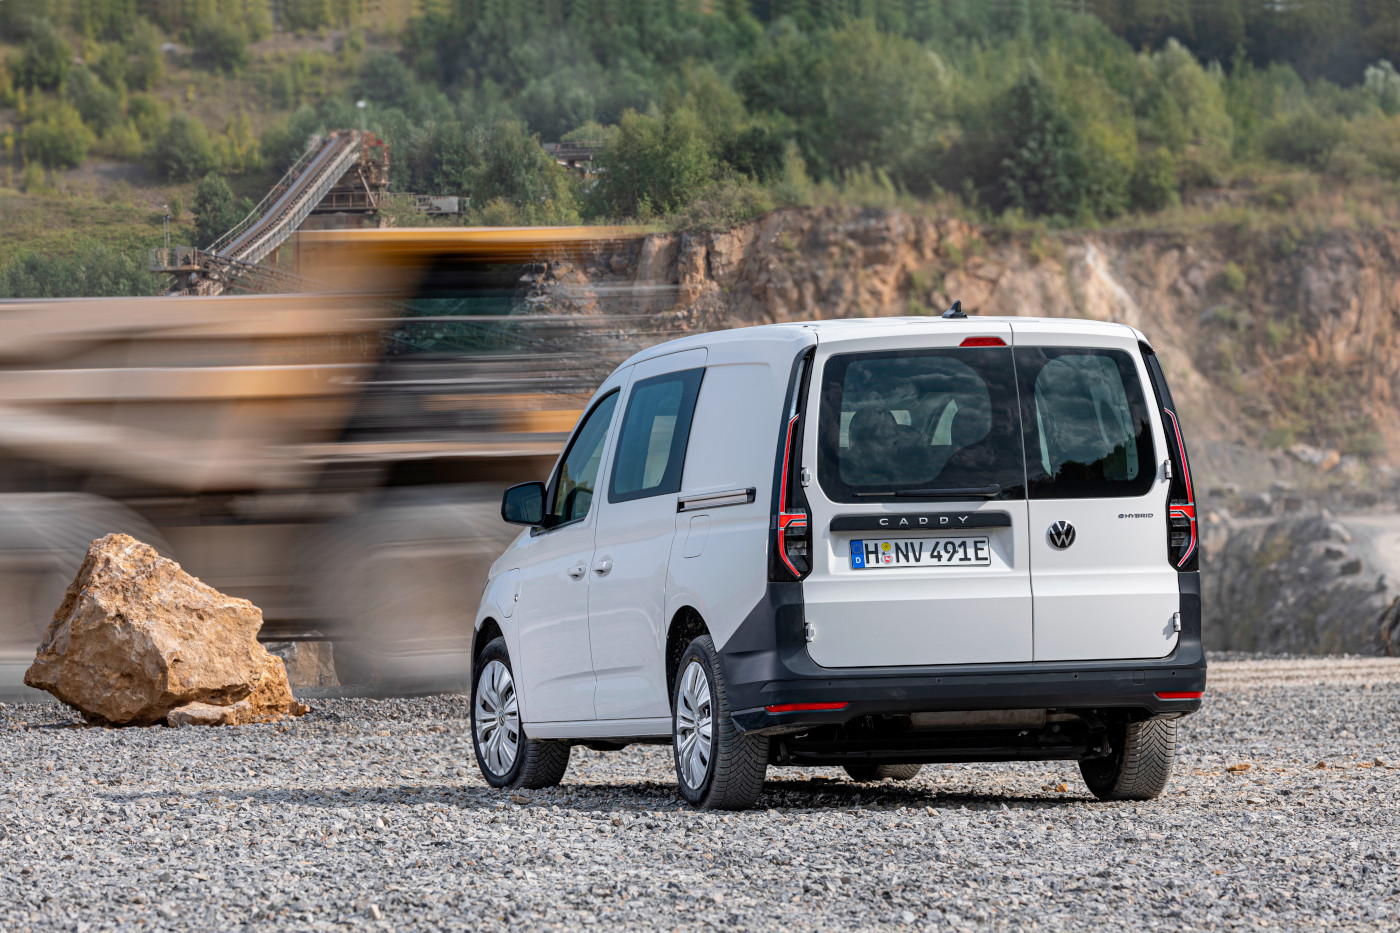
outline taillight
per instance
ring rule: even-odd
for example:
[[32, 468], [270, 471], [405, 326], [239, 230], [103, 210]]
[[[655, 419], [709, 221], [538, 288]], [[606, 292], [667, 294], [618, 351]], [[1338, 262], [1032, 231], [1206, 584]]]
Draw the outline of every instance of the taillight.
[[[1177, 417], [1171, 409], [1163, 407], [1163, 412], [1168, 420], [1169, 434], [1168, 443], [1173, 445], [1172, 463], [1180, 472], [1180, 477], [1173, 476], [1172, 491], [1173, 495], [1168, 504], [1168, 531], [1169, 559], [1178, 570], [1187, 570], [1197, 552], [1198, 544], [1197, 516], [1192, 482], [1184, 442]], [[1184, 492], [1184, 497], [1178, 494]]]
[[789, 420], [786, 432], [780, 484], [777, 538], [778, 555], [783, 564], [796, 579], [803, 579], [810, 570], [810, 551], [811, 537], [807, 511], [798, 503], [793, 473], [798, 463], [793, 451], [800, 439], [796, 431], [800, 416], [794, 413]]

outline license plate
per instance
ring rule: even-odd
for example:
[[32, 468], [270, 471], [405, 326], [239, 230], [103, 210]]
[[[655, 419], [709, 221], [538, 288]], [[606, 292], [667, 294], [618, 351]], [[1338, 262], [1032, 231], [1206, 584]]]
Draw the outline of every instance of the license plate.
[[989, 539], [985, 537], [937, 537], [935, 538], [883, 540], [865, 539], [853, 540], [850, 545], [852, 569], [865, 569], [918, 566], [925, 567], [967, 566], [990, 565]]

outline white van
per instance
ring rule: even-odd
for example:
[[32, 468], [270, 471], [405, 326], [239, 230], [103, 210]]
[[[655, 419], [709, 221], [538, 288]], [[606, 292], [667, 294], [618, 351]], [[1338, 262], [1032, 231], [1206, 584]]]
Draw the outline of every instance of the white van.
[[1101, 799], [1148, 799], [1160, 794], [1170, 776], [1178, 717], [1199, 709], [1205, 684], [1195, 511], [1185, 445], [1161, 366], [1143, 334], [1127, 326], [1079, 320], [965, 317], [957, 309], [940, 318], [867, 319], [763, 326], [686, 337], [635, 355], [599, 387], [548, 481], [511, 487], [502, 502], [504, 520], [528, 526], [492, 568], [476, 620], [472, 706], [476, 758], [487, 780], [496, 787], [544, 787], [560, 782], [573, 744], [612, 750], [635, 742], [672, 743], [681, 793], [694, 805], [738, 809], [754, 803], [769, 765], [841, 765], [855, 781], [913, 777], [924, 762], [1077, 759], [1089, 788]]

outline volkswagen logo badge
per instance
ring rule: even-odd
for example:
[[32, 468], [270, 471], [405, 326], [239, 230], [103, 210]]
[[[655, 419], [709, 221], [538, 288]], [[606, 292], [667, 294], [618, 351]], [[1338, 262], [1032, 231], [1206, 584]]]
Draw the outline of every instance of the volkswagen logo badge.
[[1051, 525], [1047, 533], [1049, 542], [1054, 548], [1062, 550], [1067, 549], [1074, 543], [1076, 536], [1075, 528], [1069, 522], [1061, 520]]

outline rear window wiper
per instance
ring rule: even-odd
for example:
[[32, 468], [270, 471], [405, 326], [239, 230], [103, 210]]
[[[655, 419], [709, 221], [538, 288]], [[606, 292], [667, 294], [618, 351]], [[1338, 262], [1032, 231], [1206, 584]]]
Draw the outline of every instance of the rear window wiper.
[[908, 489], [879, 492], [856, 492], [855, 496], [866, 497], [887, 496], [917, 498], [965, 498], [972, 497], [993, 498], [1003, 489], [999, 484], [993, 483], [980, 487]]

